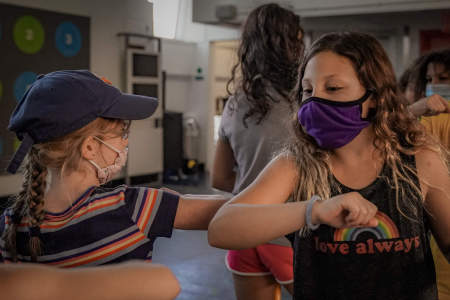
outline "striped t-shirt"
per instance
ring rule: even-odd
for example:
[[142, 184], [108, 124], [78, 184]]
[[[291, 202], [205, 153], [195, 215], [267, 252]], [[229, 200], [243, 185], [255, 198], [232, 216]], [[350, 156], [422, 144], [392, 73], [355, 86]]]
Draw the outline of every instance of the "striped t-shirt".
[[[66, 210], [60, 213], [46, 213], [44, 221], [40, 227], [40, 237], [43, 247], [42, 253], [36, 260], [40, 263], [66, 268], [82, 266], [93, 266], [119, 262], [134, 259], [152, 260], [153, 241], [158, 237], [171, 237], [175, 217], [179, 200], [178, 196], [161, 190], [142, 187], [129, 187], [122, 185], [112, 189], [91, 187]], [[30, 235], [29, 230], [29, 224], [25, 218], [18, 227], [17, 234], [17, 244], [18, 262], [31, 262], [28, 247]], [[0, 235], [9, 226], [11, 219], [11, 210], [7, 209], [0, 218]], [[4, 262], [10, 261], [11, 256], [5, 249], [5, 242], [0, 240], [1, 258]]]

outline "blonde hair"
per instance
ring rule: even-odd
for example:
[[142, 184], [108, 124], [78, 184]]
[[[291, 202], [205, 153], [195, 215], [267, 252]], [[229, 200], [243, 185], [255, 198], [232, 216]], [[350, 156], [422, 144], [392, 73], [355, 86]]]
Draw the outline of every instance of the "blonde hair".
[[[408, 112], [406, 99], [402, 97], [397, 86], [392, 66], [383, 48], [375, 38], [367, 34], [347, 33], [332, 33], [323, 36], [314, 43], [306, 54], [299, 72], [299, 79], [292, 95], [293, 101], [300, 105], [302, 98], [302, 88], [301, 84], [308, 61], [320, 52], [330, 51], [344, 57], [348, 58], [353, 65], [361, 83], [367, 90], [373, 90], [372, 98], [376, 103], [376, 114], [372, 122], [375, 137], [373, 144], [380, 153], [391, 173], [384, 178], [395, 191], [397, 208], [402, 215], [410, 219], [417, 219], [419, 207], [423, 207], [423, 198], [415, 167], [403, 161], [401, 156], [412, 156], [422, 149], [426, 148], [440, 154], [444, 162], [448, 165], [449, 153], [426, 133], [424, 127]], [[295, 160], [299, 170], [297, 186], [294, 193], [294, 201], [306, 201], [316, 194], [327, 200], [331, 195], [333, 187], [339, 189], [337, 182], [333, 179], [330, 164], [331, 151], [319, 148], [314, 138], [308, 135], [295, 116], [293, 127], [296, 138], [287, 148], [284, 153]], [[403, 212], [408, 209], [408, 213]]]
[[[45, 215], [44, 206], [44, 199], [46, 187], [46, 180], [49, 168], [55, 169], [59, 170], [60, 177], [75, 171], [80, 171], [80, 164], [82, 160], [81, 151], [82, 144], [87, 137], [94, 136], [101, 138], [108, 134], [121, 135], [117, 129], [122, 120], [98, 118], [87, 125], [65, 136], [45, 143], [33, 145], [33, 146], [26, 158], [23, 170], [23, 182], [21, 191], [13, 197], [13, 203], [11, 207], [11, 217], [2, 238], [5, 242], [5, 248], [10, 254], [13, 261], [17, 261], [17, 257], [16, 236], [17, 228], [21, 222], [26, 222], [30, 228], [30, 232], [40, 226], [44, 220]], [[34, 234], [31, 234], [29, 245], [29, 251], [32, 262], [36, 262], [41, 252], [41, 241], [39, 237]]]

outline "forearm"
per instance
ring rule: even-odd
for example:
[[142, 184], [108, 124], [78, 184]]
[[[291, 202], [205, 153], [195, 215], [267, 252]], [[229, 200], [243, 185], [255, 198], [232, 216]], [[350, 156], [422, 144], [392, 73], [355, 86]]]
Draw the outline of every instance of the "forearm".
[[426, 113], [428, 109], [427, 107], [420, 102], [418, 101], [408, 106], [409, 111], [416, 117], [420, 117]]
[[207, 230], [209, 223], [221, 206], [227, 202], [230, 198], [219, 195], [183, 195], [180, 200], [175, 221], [174, 227], [178, 229], [191, 230]]
[[409, 106], [409, 110], [417, 117], [424, 115], [429, 115], [427, 116], [436, 115], [442, 113], [450, 113], [450, 106], [447, 100], [441, 97], [440, 95], [435, 94], [418, 100]]
[[57, 269], [35, 264], [2, 264], [0, 267], [0, 290], [2, 295], [5, 299], [30, 300], [59, 299], [58, 296], [64, 296], [58, 294], [56, 284], [55, 284], [58, 280], [58, 274], [61, 272]]
[[450, 178], [446, 162], [442, 159], [438, 153], [427, 151], [419, 152], [416, 156], [416, 163], [419, 176], [421, 183], [425, 183], [423, 188], [425, 195], [425, 207], [431, 227], [432, 233], [441, 251], [447, 258], [450, 262]]
[[209, 243], [215, 247], [227, 249], [240, 249], [251, 248], [292, 232], [296, 231], [305, 226], [305, 220], [306, 202], [295, 202], [295, 203], [261, 205], [247, 204], [229, 204], [220, 209], [210, 224], [208, 231], [208, 235]]
[[128, 299], [132, 300], [157, 299], [163, 300], [174, 299], [179, 292], [179, 285], [175, 277], [169, 269], [160, 265], [145, 263], [128, 263], [111, 266], [65, 270], [35, 264], [9, 265], [0, 266], [0, 290], [5, 298], [20, 300], [83, 300], [91, 299], [100, 300]]
[[[62, 286], [64, 286], [64, 295], [57, 299], [72, 300], [90, 299], [101, 300], [114, 300], [131, 299], [136, 300], [159, 299], [164, 300], [174, 299], [178, 294], [180, 290], [179, 283], [171, 271], [167, 267], [157, 264], [132, 262], [126, 264], [102, 267], [101, 269], [94, 268], [78, 269], [66, 274]], [[73, 296], [67, 298], [67, 294]]]

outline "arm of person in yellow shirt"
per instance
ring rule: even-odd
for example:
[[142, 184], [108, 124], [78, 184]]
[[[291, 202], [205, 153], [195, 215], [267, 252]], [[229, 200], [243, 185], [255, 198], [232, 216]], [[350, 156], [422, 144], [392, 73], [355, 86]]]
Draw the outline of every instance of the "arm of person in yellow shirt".
[[437, 115], [441, 113], [450, 113], [450, 106], [449, 101], [437, 94], [435, 94], [428, 97], [425, 97], [420, 99], [408, 107], [411, 112], [414, 116], [418, 117], [425, 116], [432, 116]]
[[450, 263], [450, 178], [448, 165], [446, 163], [437, 152], [430, 150], [422, 150], [416, 154], [417, 170], [422, 190], [424, 194], [425, 203], [425, 207], [429, 215], [433, 235], [442, 252]]

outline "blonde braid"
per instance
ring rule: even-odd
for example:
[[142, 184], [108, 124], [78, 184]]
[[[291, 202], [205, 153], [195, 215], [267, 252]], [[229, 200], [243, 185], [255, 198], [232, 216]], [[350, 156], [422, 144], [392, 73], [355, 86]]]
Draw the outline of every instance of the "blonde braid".
[[31, 163], [29, 158], [27, 156], [26, 162], [24, 166], [23, 173], [24, 179], [22, 185], [21, 190], [13, 199], [13, 204], [11, 208], [11, 217], [2, 238], [5, 242], [5, 247], [7, 251], [10, 255], [13, 262], [17, 262], [17, 255], [16, 236], [17, 228], [26, 214], [26, 205], [28, 197], [29, 186], [30, 186], [32, 181], [30, 169], [31, 169]]
[[37, 256], [41, 255], [41, 241], [39, 235], [39, 227], [42, 223], [45, 217], [44, 204], [44, 197], [46, 185], [46, 179], [48, 172], [46, 167], [40, 164], [39, 153], [38, 149], [32, 148], [29, 154], [30, 158], [30, 163], [31, 183], [28, 187], [27, 207], [29, 211], [27, 211], [30, 224], [30, 236], [29, 247], [31, 259], [33, 262], [37, 261]]

